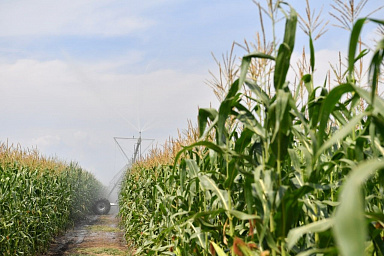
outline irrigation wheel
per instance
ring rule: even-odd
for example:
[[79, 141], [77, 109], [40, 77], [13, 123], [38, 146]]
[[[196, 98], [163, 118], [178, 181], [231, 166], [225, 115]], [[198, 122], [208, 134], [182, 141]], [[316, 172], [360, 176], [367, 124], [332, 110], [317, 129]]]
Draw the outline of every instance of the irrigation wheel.
[[110, 203], [107, 199], [103, 198], [102, 199], [98, 199], [94, 204], [93, 208], [93, 212], [98, 215], [105, 215], [109, 213], [111, 207]]

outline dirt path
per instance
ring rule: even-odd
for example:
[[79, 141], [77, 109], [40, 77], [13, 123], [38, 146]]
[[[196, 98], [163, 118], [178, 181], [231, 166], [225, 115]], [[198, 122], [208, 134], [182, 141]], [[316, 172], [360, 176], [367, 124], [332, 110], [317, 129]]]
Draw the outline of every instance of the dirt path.
[[110, 214], [101, 216], [95, 215], [91, 215], [84, 221], [80, 223], [70, 230], [64, 235], [57, 238], [46, 255], [51, 256], [81, 256], [90, 255], [105, 256], [113, 255], [117, 256], [124, 255], [130, 255], [124, 239], [123, 233], [118, 224], [119, 221], [115, 214]]

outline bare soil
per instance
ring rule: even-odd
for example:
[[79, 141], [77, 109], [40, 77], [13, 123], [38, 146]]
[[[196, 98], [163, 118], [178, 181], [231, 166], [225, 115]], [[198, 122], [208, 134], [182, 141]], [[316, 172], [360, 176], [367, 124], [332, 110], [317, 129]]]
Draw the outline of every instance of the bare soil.
[[93, 255], [102, 256], [117, 255], [115, 256], [124, 255], [130, 255], [129, 251], [124, 238], [124, 233], [119, 226], [119, 220], [115, 213], [107, 215], [90, 215], [83, 221], [77, 224], [74, 228], [67, 231], [63, 236], [57, 237], [51, 245], [50, 249], [47, 254], [41, 255], [42, 256], [74, 256]]

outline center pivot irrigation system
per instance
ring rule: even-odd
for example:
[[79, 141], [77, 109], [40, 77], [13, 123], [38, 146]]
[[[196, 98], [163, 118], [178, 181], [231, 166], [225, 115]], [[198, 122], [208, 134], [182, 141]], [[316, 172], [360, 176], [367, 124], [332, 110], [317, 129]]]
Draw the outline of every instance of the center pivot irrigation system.
[[[118, 202], [112, 203], [109, 200], [112, 194], [115, 190], [121, 183], [126, 173], [136, 161], [142, 158], [142, 153], [146, 151], [153, 143], [154, 139], [143, 139], [139, 131], [139, 137], [137, 138], [114, 137], [113, 139], [128, 162], [121, 169], [113, 178], [108, 186], [109, 192], [106, 198], [101, 198], [96, 201], [93, 206], [93, 213], [100, 215], [104, 215], [108, 214], [112, 206], [118, 206]], [[134, 141], [134, 147], [133, 156], [130, 158], [119, 142], [119, 141], [123, 140], [127, 140]], [[142, 141], [148, 141], [151, 143], [142, 151]]]

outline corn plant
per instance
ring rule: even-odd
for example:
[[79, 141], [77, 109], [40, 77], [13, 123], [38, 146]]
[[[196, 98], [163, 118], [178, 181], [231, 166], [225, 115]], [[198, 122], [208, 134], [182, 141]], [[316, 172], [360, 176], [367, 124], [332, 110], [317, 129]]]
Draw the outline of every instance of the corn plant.
[[96, 180], [94, 176], [80, 168], [77, 164], [72, 163], [68, 165], [51, 159], [47, 159], [37, 155], [35, 151], [31, 154], [23, 152], [19, 149], [13, 149], [2, 143], [0, 151], [0, 255], [34, 255], [38, 252], [44, 252], [51, 243], [53, 238], [77, 220], [88, 214], [94, 200], [102, 190], [102, 185]]
[[[126, 237], [133, 245], [139, 255], [297, 255], [384, 255], [384, 214], [383, 210], [384, 152], [384, 100], [376, 94], [378, 87], [384, 55], [384, 38], [379, 41], [371, 59], [369, 70], [369, 90], [359, 86], [355, 77], [355, 63], [366, 56], [366, 51], [357, 52], [360, 33], [365, 23], [370, 22], [383, 25], [384, 21], [365, 18], [356, 20], [352, 29], [349, 45], [347, 74], [344, 81], [331, 89], [326, 87], [326, 83], [319, 85], [314, 84], [313, 75], [316, 66], [313, 41], [309, 32], [311, 69], [300, 77], [305, 86], [307, 98], [304, 105], [298, 93], [293, 93], [292, 87], [287, 78], [295, 42], [297, 14], [291, 7], [286, 17], [284, 38], [277, 50], [275, 56], [257, 51], [245, 55], [242, 59], [238, 78], [230, 86], [218, 109], [204, 108], [199, 110], [198, 119], [200, 138], [197, 142], [183, 148], [177, 155], [173, 165], [162, 165], [151, 168], [142, 168], [138, 165], [128, 172], [120, 197], [120, 211], [126, 230]], [[253, 59], [266, 59], [274, 62], [272, 90], [267, 92], [248, 72]]]

